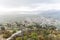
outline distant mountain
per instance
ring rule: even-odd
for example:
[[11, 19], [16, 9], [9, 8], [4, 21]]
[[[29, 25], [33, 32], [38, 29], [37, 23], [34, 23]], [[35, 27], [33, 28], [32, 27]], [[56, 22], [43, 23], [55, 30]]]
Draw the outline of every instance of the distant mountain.
[[0, 23], [9, 22], [21, 21], [22, 19], [22, 21], [26, 19], [27, 18], [34, 18], [35, 17], [36, 19], [37, 15], [31, 14], [17, 14], [19, 13], [15, 14], [11, 13], [13, 14], [7, 15], [1, 15], [0, 18]]
[[[43, 16], [41, 17], [51, 18], [55, 19], [60, 20], [60, 11], [58, 10], [47, 10], [49, 11], [45, 11], [41, 12], [41, 11], [29, 12], [25, 11], [27, 12], [23, 11], [25, 12], [18, 12], [20, 11], [16, 12], [8, 12], [7, 15], [4, 15], [0, 16], [0, 23], [2, 22], [6, 22], [9, 21], [7, 22], [11, 21], [13, 22], [14, 21], [18, 21], [23, 20], [29, 17], [29, 18], [33, 18], [36, 17], [34, 18], [39, 17]], [[24, 15], [24, 13], [25, 13], [25, 14]]]
[[[54, 10], [44, 11], [40, 13], [39, 11], [38, 12], [36, 11], [36, 12], [11, 12], [11, 14], [4, 15], [0, 16], [0, 23], [4, 23], [4, 22], [15, 22], [15, 21], [18, 21], [19, 22], [19, 21], [24, 21], [26, 20], [30, 22], [37, 22], [37, 23], [42, 23], [42, 24], [53, 24], [59, 28], [60, 28], [60, 21], [57, 20], [60, 19], [60, 11], [56, 11], [56, 10], [53, 11]], [[22, 14], [22, 13], [28, 13], [28, 14]], [[55, 19], [57, 19], [56, 21]], [[16, 13], [14, 14], [14, 13]], [[34, 13], [36, 13], [34, 14]], [[43, 17], [43, 16], [45, 16]], [[21, 13], [21, 14], [20, 13]], [[30, 14], [31, 13], [31, 14]], [[38, 14], [37, 13], [38, 13]]]
[[60, 20], [60, 10], [47, 10], [49, 11], [45, 11], [40, 14], [40, 15], [45, 17], [52, 18], [59, 20]]

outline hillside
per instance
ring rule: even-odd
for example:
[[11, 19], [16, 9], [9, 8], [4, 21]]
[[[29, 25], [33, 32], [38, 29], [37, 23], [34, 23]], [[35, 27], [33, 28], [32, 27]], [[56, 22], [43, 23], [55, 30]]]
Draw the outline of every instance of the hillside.
[[40, 14], [40, 15], [45, 17], [52, 18], [59, 20], [60, 20], [60, 10], [47, 10], [49, 11], [45, 11]]

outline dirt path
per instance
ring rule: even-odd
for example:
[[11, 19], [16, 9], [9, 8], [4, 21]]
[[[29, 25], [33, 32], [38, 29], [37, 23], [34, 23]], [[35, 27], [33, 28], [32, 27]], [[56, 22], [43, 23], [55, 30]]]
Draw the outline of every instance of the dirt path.
[[3, 38], [1, 34], [0, 36], [0, 40], [7, 40]]

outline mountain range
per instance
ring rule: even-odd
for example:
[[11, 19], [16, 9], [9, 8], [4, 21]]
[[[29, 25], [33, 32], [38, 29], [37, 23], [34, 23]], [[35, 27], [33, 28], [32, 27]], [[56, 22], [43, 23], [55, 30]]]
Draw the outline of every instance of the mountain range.
[[[8, 12], [7, 14], [3, 15], [0, 16], [0, 22], [4, 22], [11, 21], [17, 21], [22, 20], [29, 17], [30, 18], [34, 18], [41, 17], [52, 18], [58, 20], [60, 20], [60, 11], [58, 10], [50, 10], [41, 12], [40, 11], [28, 12], [27, 11], [25, 12], [21, 11], [23, 12]], [[12, 14], [9, 14], [10, 13]], [[23, 14], [24, 13], [26, 14]]]
[[45, 17], [52, 18], [59, 20], [60, 20], [60, 10], [47, 10], [49, 11], [45, 11], [40, 14], [40, 15]]

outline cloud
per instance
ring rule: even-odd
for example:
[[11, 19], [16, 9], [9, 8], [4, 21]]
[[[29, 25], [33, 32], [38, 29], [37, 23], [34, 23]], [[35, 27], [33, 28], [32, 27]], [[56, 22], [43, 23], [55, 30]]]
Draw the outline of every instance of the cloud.
[[0, 0], [0, 12], [6, 12], [19, 11], [41, 11], [39, 12], [43, 11], [52, 10], [54, 9], [55, 10], [60, 10], [60, 0]]
[[0, 5], [4, 6], [5, 7], [13, 7], [26, 6], [31, 6], [32, 4], [43, 3], [48, 3], [46, 4], [53, 3], [60, 3], [60, 0], [0, 0]]
[[2, 11], [3, 13], [3, 11], [7, 12], [12, 11], [43, 11], [55, 9], [56, 10], [60, 10], [60, 3], [47, 4], [43, 3], [39, 3], [35, 4], [31, 4], [34, 6], [25, 6], [13, 7], [15, 8], [11, 7], [13, 8], [9, 8], [1, 6], [0, 7], [0, 11]]

